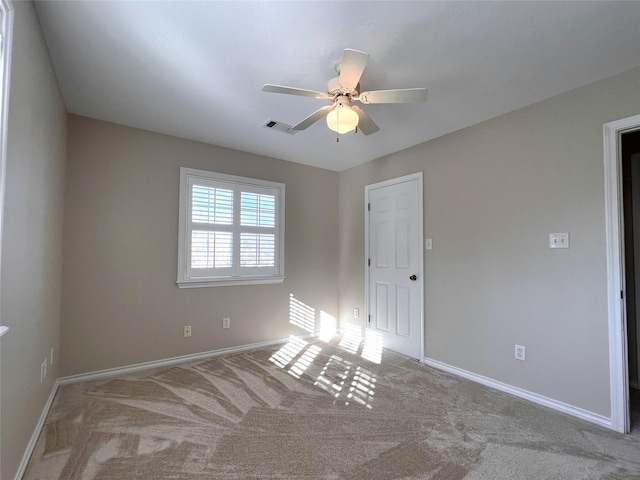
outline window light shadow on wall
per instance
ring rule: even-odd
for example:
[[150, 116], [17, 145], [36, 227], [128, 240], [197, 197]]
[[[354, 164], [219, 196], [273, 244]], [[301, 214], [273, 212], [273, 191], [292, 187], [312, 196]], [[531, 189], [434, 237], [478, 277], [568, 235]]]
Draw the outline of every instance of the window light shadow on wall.
[[319, 318], [316, 318], [316, 309], [296, 298], [293, 293], [290, 293], [289, 309], [289, 322], [294, 325], [310, 333], [318, 334], [319, 338], [324, 341], [330, 341], [337, 331], [337, 321], [335, 317], [321, 310], [319, 313]]
[[340, 347], [353, 354], [357, 354], [362, 340], [362, 330], [359, 326], [352, 324], [347, 324], [344, 331], [342, 339], [339, 344]]
[[290, 308], [290, 315], [289, 322], [311, 333], [315, 333], [316, 327], [315, 309], [314, 308], [295, 298], [293, 294], [290, 294], [290, 300], [289, 304]]
[[319, 338], [325, 342], [329, 342], [337, 332], [337, 323], [336, 318], [323, 311], [320, 311], [320, 325]]

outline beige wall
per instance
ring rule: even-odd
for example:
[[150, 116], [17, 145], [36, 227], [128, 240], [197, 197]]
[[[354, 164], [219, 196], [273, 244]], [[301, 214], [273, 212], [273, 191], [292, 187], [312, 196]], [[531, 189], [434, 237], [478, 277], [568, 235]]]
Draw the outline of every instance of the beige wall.
[[[424, 171], [424, 237], [433, 239], [433, 250], [425, 252], [425, 356], [445, 363], [609, 417], [610, 413], [606, 283], [603, 153], [603, 123], [640, 113], [640, 70], [639, 68], [340, 173], [340, 313], [345, 322], [357, 322], [352, 315], [353, 306], [364, 308], [364, 185], [419, 171]], [[570, 232], [570, 250], [549, 250], [548, 233]], [[514, 360], [515, 343], [527, 346], [527, 362]]]
[[[60, 328], [60, 315], [64, 174], [67, 116], [32, 4], [24, 2], [15, 2], [13, 50], [8, 131], [8, 142], [1, 274], [1, 323], [11, 328], [1, 340], [1, 465], [0, 478], [13, 479], [58, 374], [58, 351]], [[40, 364], [49, 357], [51, 348], [55, 349], [54, 365], [48, 365], [48, 378], [40, 384]]]
[[[318, 317], [321, 310], [335, 316], [338, 308], [337, 274], [338, 268], [338, 174], [333, 172], [70, 115], [69, 126], [64, 248], [62, 347], [62, 375], [69, 375], [287, 337], [305, 331], [289, 323], [289, 294], [317, 310]], [[181, 166], [286, 183], [286, 247], [284, 284], [271, 285], [180, 289], [176, 286], [179, 171]], [[192, 325], [192, 338], [183, 338], [183, 325]], [[231, 329], [222, 329], [222, 317], [231, 317]]]

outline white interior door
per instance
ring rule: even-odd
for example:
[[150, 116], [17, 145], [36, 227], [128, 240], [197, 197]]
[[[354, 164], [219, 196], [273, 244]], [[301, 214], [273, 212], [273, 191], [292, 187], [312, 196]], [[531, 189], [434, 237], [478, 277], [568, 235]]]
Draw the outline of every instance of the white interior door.
[[[632, 206], [631, 211], [632, 217], [634, 260], [635, 286], [635, 316], [627, 315], [627, 337], [629, 360], [629, 377], [630, 385], [635, 388], [640, 388], [640, 317], [640, 154], [635, 154], [631, 156], [631, 174]], [[635, 338], [631, 335], [635, 331]]]
[[367, 204], [366, 223], [368, 327], [382, 334], [384, 347], [417, 359], [422, 359], [423, 312], [422, 201], [422, 172], [369, 186], [365, 190]]

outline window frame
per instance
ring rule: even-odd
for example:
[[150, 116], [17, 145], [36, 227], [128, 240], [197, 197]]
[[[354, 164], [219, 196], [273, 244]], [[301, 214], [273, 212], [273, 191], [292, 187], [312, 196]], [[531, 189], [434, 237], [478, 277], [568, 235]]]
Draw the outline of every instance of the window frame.
[[[178, 271], [177, 284], [179, 288], [190, 288], [224, 286], [250, 285], [282, 283], [284, 279], [285, 211], [285, 184], [281, 183], [182, 167], [180, 167], [180, 178], [178, 244]], [[196, 275], [190, 264], [191, 244], [191, 232], [198, 227], [192, 218], [192, 189], [193, 185], [218, 188], [231, 189], [234, 193], [234, 224], [225, 226], [222, 230], [234, 232], [234, 237], [244, 233], [256, 233], [262, 228], [268, 228], [275, 236], [275, 264], [273, 268], [257, 267], [240, 267], [239, 238], [235, 239], [233, 253], [234, 264], [232, 268], [219, 268], [217, 275], [215, 267]], [[275, 227], [241, 226], [240, 221], [240, 200], [242, 192], [269, 194], [275, 195]], [[269, 273], [259, 273], [265, 270]]]

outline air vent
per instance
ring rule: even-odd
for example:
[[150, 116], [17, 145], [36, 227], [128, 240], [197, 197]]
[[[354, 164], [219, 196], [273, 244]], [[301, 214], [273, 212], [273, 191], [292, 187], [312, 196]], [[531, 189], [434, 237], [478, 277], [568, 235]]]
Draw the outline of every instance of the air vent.
[[298, 131], [292, 129], [292, 126], [287, 124], [270, 119], [262, 126], [264, 127], [284, 133], [290, 134], [291, 135], [295, 135]]

